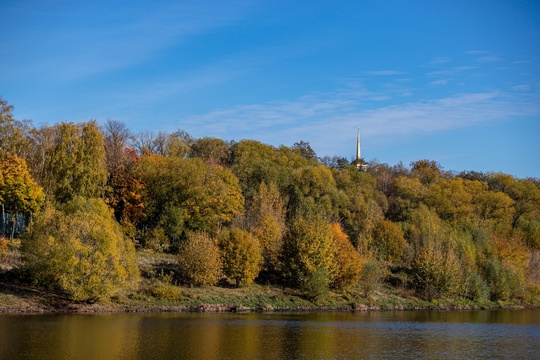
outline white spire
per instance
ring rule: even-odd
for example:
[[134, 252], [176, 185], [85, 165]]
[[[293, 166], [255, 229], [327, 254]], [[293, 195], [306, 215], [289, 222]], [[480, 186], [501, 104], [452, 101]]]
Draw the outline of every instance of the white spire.
[[356, 157], [356, 159], [357, 161], [361, 159], [361, 154], [360, 137], [360, 127], [358, 127], [357, 140]]

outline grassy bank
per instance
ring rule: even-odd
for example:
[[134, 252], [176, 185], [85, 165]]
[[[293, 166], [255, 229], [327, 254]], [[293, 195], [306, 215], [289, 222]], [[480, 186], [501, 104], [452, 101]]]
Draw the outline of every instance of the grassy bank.
[[138, 252], [138, 259], [142, 277], [137, 290], [91, 304], [74, 302], [66, 298], [60, 293], [44, 289], [21, 281], [18, 270], [21, 264], [20, 257], [16, 251], [12, 251], [2, 259], [0, 269], [0, 313], [56, 313], [71, 312], [80, 313], [103, 312], [206, 311], [360, 311], [429, 309], [438, 310], [516, 308], [539, 306], [539, 302], [518, 302], [514, 301], [502, 302], [474, 302], [464, 299], [452, 299], [446, 298], [428, 301], [417, 297], [413, 290], [391, 287], [382, 283], [367, 294], [360, 286], [340, 293], [330, 292], [313, 297], [306, 296], [301, 290], [267, 284], [252, 284], [238, 288], [225, 281], [214, 287], [192, 288], [180, 285], [175, 270], [176, 259], [173, 255]]

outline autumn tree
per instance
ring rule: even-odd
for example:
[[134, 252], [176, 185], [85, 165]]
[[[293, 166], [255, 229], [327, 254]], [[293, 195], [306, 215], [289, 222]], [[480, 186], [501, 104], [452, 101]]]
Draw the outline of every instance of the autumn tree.
[[[0, 203], [5, 209], [11, 213], [13, 219], [16, 223], [17, 215], [34, 213], [40, 209], [44, 202], [44, 196], [43, 189], [37, 185], [30, 175], [25, 161], [15, 155], [6, 155], [0, 158]], [[14, 222], [10, 236], [13, 239], [16, 224]]]
[[192, 141], [191, 150], [192, 148], [191, 156], [195, 157], [199, 157], [203, 159], [208, 162], [221, 165], [227, 165], [230, 155], [230, 145], [223, 140], [218, 138], [205, 137], [198, 139]]
[[298, 215], [302, 215], [302, 212], [309, 211], [306, 207], [312, 208], [312, 204], [316, 206], [316, 211], [324, 216], [329, 220], [333, 220], [338, 217], [339, 209], [344, 200], [344, 194], [340, 193], [337, 188], [336, 183], [331, 170], [322, 165], [302, 167], [293, 170], [291, 183], [289, 187], [288, 217], [291, 218]]
[[405, 249], [406, 243], [403, 232], [399, 225], [390, 221], [384, 219], [380, 219], [373, 228], [372, 241], [369, 246], [371, 251], [374, 253], [375, 257], [381, 260], [395, 263], [400, 261]]
[[41, 179], [41, 184], [44, 188], [46, 194], [52, 196], [58, 203], [65, 203], [77, 196], [88, 197], [101, 197], [104, 193], [105, 186], [107, 181], [107, 167], [105, 154], [104, 139], [95, 121], [77, 124], [64, 122], [43, 130], [51, 137], [50, 148], [46, 150]]
[[215, 242], [206, 234], [202, 232], [190, 232], [185, 240], [179, 245], [178, 264], [179, 272], [186, 283], [197, 286], [210, 286], [216, 284], [221, 274], [222, 265], [219, 250]]
[[334, 274], [335, 256], [335, 242], [330, 225], [322, 216], [313, 216], [309, 218], [298, 216], [292, 220], [285, 235], [282, 255], [283, 259], [283, 275], [285, 279], [290, 285], [302, 288], [312, 296], [316, 296], [328, 289]]
[[261, 250], [258, 241], [248, 232], [239, 228], [233, 227], [222, 232], [219, 239], [219, 247], [221, 252], [224, 274], [235, 282], [237, 288], [242, 284], [248, 284], [252, 283], [259, 273], [262, 259]]
[[237, 178], [227, 169], [218, 165], [206, 164], [199, 158], [182, 159], [174, 157], [169, 158], [153, 154], [149, 154], [141, 158], [137, 165], [136, 174], [144, 187], [142, 191], [143, 199], [145, 203], [146, 225], [149, 230], [162, 229], [164, 235], [173, 243], [177, 243], [186, 236], [187, 231], [203, 231], [209, 234], [216, 234], [221, 226], [228, 223], [243, 210], [243, 198], [239, 187]]
[[280, 255], [283, 242], [283, 236], [286, 229], [285, 220], [285, 210], [284, 203], [277, 188], [274, 184], [267, 185], [263, 182], [260, 186], [258, 191], [255, 195], [250, 208], [246, 210], [244, 217], [244, 222], [246, 226], [259, 241], [262, 250], [263, 260], [263, 269], [270, 272], [277, 272], [281, 267], [279, 256]]
[[139, 225], [143, 218], [144, 205], [141, 197], [142, 185], [138, 179], [134, 176], [134, 171], [138, 158], [134, 151], [128, 148], [130, 136], [130, 132], [124, 124], [120, 122], [112, 120], [108, 120], [104, 126], [104, 137], [106, 160], [108, 175], [107, 185], [105, 193], [105, 201], [114, 211], [115, 218], [133, 235], [135, 226]]
[[411, 217], [412, 223], [408, 234], [409, 240], [414, 251], [414, 255], [410, 265], [413, 278], [413, 284], [426, 298], [431, 299], [453, 294], [457, 291], [457, 288], [462, 281], [463, 268], [461, 269], [459, 258], [456, 256], [455, 245], [450, 235], [447, 231], [444, 223], [433, 210], [431, 210], [424, 205], [420, 205], [418, 209], [413, 212]]
[[187, 132], [179, 130], [169, 136], [165, 152], [165, 156], [169, 157], [173, 157], [184, 158], [189, 156], [191, 152], [191, 147], [193, 140], [191, 136]]
[[109, 297], [121, 291], [134, 288], [139, 277], [134, 246], [131, 242], [125, 239], [120, 227], [103, 201], [99, 199], [85, 199], [78, 197], [61, 206], [59, 211], [49, 206], [36, 219], [29, 232], [22, 241], [22, 250], [27, 271], [38, 284], [60, 290], [65, 293], [73, 300], [90, 302]]
[[351, 242], [360, 253], [366, 255], [373, 228], [379, 219], [381, 219], [387, 206], [387, 201], [384, 195], [376, 189], [375, 179], [368, 173], [357, 171], [354, 165], [341, 170], [333, 169], [333, 175], [342, 200], [342, 204], [339, 208], [339, 215], [340, 221]]
[[413, 177], [419, 179], [422, 184], [427, 185], [433, 182], [442, 175], [442, 166], [438, 162], [431, 160], [423, 159], [411, 163], [412, 168], [411, 173]]
[[351, 287], [357, 284], [361, 277], [364, 261], [360, 255], [353, 246], [349, 240], [348, 236], [343, 231], [339, 223], [333, 223], [331, 226], [331, 230], [335, 245], [334, 262], [334, 272], [331, 284], [332, 287], [338, 289], [343, 289]]
[[274, 183], [282, 193], [289, 182], [289, 171], [279, 151], [274, 147], [252, 140], [243, 140], [234, 144], [231, 149], [232, 157], [232, 171], [238, 177], [241, 188], [246, 200], [247, 207], [249, 207], [252, 199], [256, 192], [262, 182], [269, 184]]

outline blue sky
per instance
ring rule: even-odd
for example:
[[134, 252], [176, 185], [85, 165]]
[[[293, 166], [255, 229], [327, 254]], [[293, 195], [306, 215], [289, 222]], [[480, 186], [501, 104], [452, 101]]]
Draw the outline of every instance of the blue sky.
[[196, 137], [211, 136], [228, 140], [255, 139], [268, 144], [289, 146], [300, 140], [308, 141], [319, 155], [354, 157], [357, 126], [362, 128], [362, 156], [392, 165], [426, 158], [439, 161], [446, 170], [502, 171], [521, 177], [540, 177], [540, 2], [532, 0], [378, 1], [246, 1], [99, 1], [0, 0], [0, 95], [15, 107], [15, 118], [33, 120], [35, 124], [110, 119], [123, 121], [134, 133], [145, 130], [173, 132], [181, 128]]

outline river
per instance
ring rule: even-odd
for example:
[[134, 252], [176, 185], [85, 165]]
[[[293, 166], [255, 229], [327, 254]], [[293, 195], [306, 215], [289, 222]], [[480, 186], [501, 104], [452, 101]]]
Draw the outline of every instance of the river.
[[337, 313], [150, 313], [82, 315], [0, 315], [0, 359], [131, 359], [311, 359], [540, 359], [540, 309], [523, 310], [477, 311], [416, 311]]

